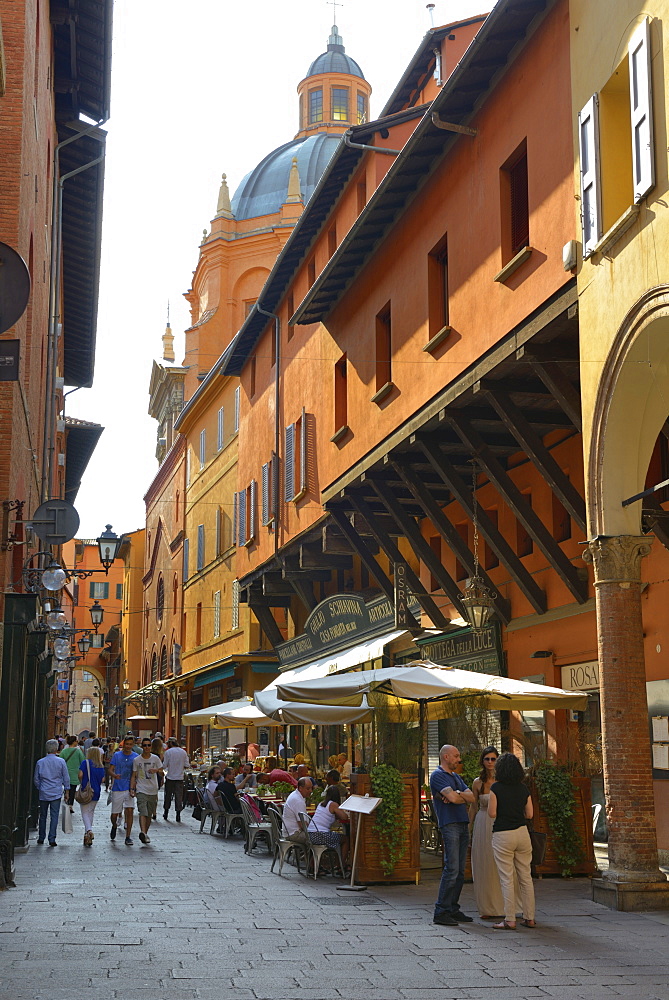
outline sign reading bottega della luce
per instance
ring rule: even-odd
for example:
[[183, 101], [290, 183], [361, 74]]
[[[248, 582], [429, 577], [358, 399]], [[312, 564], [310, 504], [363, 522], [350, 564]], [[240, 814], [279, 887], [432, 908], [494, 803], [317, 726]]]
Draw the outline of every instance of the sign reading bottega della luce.
[[446, 666], [498, 675], [504, 675], [499, 622], [493, 621], [480, 630], [466, 628], [427, 640], [417, 639], [422, 659]]

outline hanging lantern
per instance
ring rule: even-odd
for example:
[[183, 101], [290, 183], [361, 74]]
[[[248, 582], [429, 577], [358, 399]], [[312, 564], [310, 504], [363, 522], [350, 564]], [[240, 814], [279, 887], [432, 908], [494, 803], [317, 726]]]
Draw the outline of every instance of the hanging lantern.
[[470, 624], [475, 631], [482, 630], [494, 614], [494, 600], [495, 594], [490, 592], [479, 576], [474, 576], [469, 582], [462, 595], [462, 603], [465, 607], [465, 613]]

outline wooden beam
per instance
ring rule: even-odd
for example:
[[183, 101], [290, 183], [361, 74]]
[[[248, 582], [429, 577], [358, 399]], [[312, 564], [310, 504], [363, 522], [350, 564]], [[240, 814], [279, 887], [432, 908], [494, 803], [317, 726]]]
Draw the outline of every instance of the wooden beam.
[[[376, 515], [372, 512], [365, 500], [356, 491], [350, 490], [348, 494], [349, 498], [365, 519], [379, 544], [391, 563], [400, 562], [406, 563], [406, 560], [401, 554], [395, 543], [377, 521]], [[428, 593], [418, 577], [407, 564], [407, 581], [409, 588], [433, 623], [438, 628], [447, 629], [450, 625], [450, 619], [445, 616]]]
[[352, 555], [348, 554], [339, 554], [323, 553], [322, 542], [320, 545], [312, 544], [303, 544], [300, 546], [299, 567], [302, 569], [326, 569], [335, 570], [340, 569], [351, 570], [353, 565]]
[[357, 532], [351, 523], [346, 512], [335, 504], [330, 504], [327, 509], [330, 515], [351, 547], [358, 555], [362, 563], [370, 574], [377, 582], [380, 588], [388, 599], [394, 603], [394, 586], [376, 560], [368, 543]]
[[526, 360], [545, 385], [579, 432], [582, 430], [581, 400], [580, 394], [568, 378], [564, 371], [557, 362], [547, 357], [545, 351], [538, 351], [530, 344], [518, 349], [515, 356], [519, 360]]
[[[425, 514], [459, 561], [465, 568], [469, 576], [474, 576], [475, 563], [473, 554], [466, 543], [411, 465], [401, 465], [402, 455], [391, 462], [400, 476], [422, 506]], [[507, 625], [511, 619], [510, 602], [498, 593], [484, 568], [479, 565], [478, 574], [491, 593], [497, 593], [497, 597], [493, 599], [494, 607], [499, 618]]]
[[404, 511], [386, 484], [378, 482], [374, 484], [375, 491], [410, 543], [413, 550], [437, 581], [443, 591], [462, 617], [466, 618], [466, 612], [461, 600], [462, 592], [434, 552], [422, 534], [415, 520]]
[[269, 641], [273, 647], [283, 642], [284, 638], [275, 619], [269, 608], [263, 605], [259, 605], [253, 600], [249, 598], [249, 605]]
[[577, 523], [581, 531], [586, 532], [586, 523], [585, 502], [563, 471], [538, 434], [526, 418], [505, 393], [487, 389], [486, 394], [505, 425], [542, 475], [555, 494]]
[[[476, 516], [479, 530], [502, 563], [503, 562], [512, 578], [538, 614], [543, 614], [546, 610], [546, 596], [514, 551], [482, 509], [478, 506]], [[464, 509], [470, 519], [474, 521], [474, 509], [471, 490], [465, 483], [439, 449], [437, 442], [427, 436], [419, 436], [418, 441], [435, 469], [440, 473], [456, 499]]]
[[316, 606], [318, 602], [315, 596], [311, 580], [307, 578], [301, 579], [292, 578], [290, 582], [296, 594], [301, 602], [308, 612], [311, 612]]
[[475, 454], [482, 468], [516, 518], [520, 521], [566, 586], [579, 603], [584, 603], [588, 597], [587, 581], [580, 578], [577, 569], [561, 548], [498, 460], [492, 453], [481, 435], [461, 416], [454, 416], [450, 418], [451, 425], [460, 436], [466, 447]]

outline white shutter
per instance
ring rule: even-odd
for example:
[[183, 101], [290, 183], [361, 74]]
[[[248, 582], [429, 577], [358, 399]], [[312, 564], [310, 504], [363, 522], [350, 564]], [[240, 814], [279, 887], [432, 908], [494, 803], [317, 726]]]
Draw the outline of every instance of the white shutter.
[[215, 513], [215, 555], [216, 557], [220, 555], [222, 550], [222, 527], [221, 510], [218, 506]]
[[261, 509], [262, 525], [266, 526], [270, 520], [269, 506], [270, 492], [270, 464], [266, 463], [262, 465], [262, 484]]
[[239, 494], [235, 491], [233, 498], [233, 515], [232, 538], [232, 545], [238, 545], [238, 533], [239, 513], [238, 509], [239, 499]]
[[308, 441], [307, 430], [306, 411], [303, 406], [301, 415], [300, 454], [300, 474], [299, 493], [306, 493], [308, 479], [307, 474], [307, 445]]
[[231, 627], [233, 630], [239, 628], [239, 605], [240, 591], [239, 582], [236, 578], [232, 583], [232, 606]]
[[222, 451], [224, 440], [224, 408], [222, 407], [218, 410], [217, 425], [217, 451]]
[[295, 495], [295, 486], [294, 477], [295, 467], [294, 456], [295, 434], [295, 424], [290, 424], [285, 431], [284, 475], [284, 498], [285, 502], [291, 501]]
[[221, 590], [214, 592], [214, 627], [213, 631], [214, 637], [220, 637], [220, 622], [221, 600]]
[[235, 390], [234, 399], [234, 431], [236, 434], [239, 430], [240, 422], [240, 386], [237, 386]]
[[257, 533], [257, 482], [254, 478], [250, 483], [249, 496], [249, 540], [255, 540]]
[[601, 205], [599, 148], [598, 95], [594, 94], [578, 115], [581, 186], [581, 208], [583, 240], [583, 257], [590, 255], [601, 236]]
[[189, 539], [185, 538], [183, 544], [183, 581], [186, 582], [189, 578]]
[[187, 444], [186, 455], [186, 488], [190, 487], [191, 481], [191, 449]]
[[247, 499], [246, 490], [241, 490], [238, 495], [238, 546], [244, 546], [247, 539]]
[[206, 462], [206, 429], [202, 429], [200, 433], [199, 452], [200, 467], [203, 468]]
[[649, 20], [647, 17], [632, 34], [628, 47], [629, 63], [631, 123], [634, 200], [636, 205], [651, 190], [655, 183], [654, 170], [650, 36]]
[[205, 557], [205, 547], [204, 524], [198, 525], [197, 540], [197, 571], [203, 570]]

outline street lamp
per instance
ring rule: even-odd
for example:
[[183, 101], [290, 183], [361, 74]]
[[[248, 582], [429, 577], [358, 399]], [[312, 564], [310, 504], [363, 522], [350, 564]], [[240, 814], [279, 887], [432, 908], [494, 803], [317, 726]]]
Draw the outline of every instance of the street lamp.
[[47, 591], [56, 592], [61, 590], [65, 584], [67, 579], [67, 575], [58, 562], [54, 561], [43, 571], [41, 578], [42, 585]]
[[97, 632], [98, 626], [102, 624], [104, 614], [104, 610], [97, 600], [96, 600], [90, 610], [91, 620]]
[[58, 660], [66, 660], [70, 655], [71, 651], [70, 638], [60, 637], [54, 640], [53, 648], [54, 654]]
[[107, 524], [106, 529], [97, 540], [100, 561], [106, 574], [116, 558], [122, 539], [113, 532], [111, 524]]
[[84, 656], [88, 653], [91, 645], [91, 639], [89, 633], [84, 633], [78, 641], [77, 645], [81, 654]]
[[56, 607], [47, 614], [46, 621], [47, 626], [50, 631], [60, 631], [68, 623], [64, 612], [58, 607]]
[[462, 595], [461, 601], [465, 608], [465, 613], [470, 624], [475, 631], [482, 630], [494, 613], [494, 604], [493, 597], [479, 576], [475, 576], [471, 579], [469, 584], [465, 589]]

